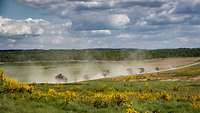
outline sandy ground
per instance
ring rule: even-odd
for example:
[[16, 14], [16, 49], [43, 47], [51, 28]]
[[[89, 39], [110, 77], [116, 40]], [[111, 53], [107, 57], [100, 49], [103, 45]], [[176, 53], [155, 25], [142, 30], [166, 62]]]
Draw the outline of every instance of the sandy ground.
[[[163, 59], [158, 62], [157, 61], [147, 64], [151, 66], [164, 67], [161, 70], [157, 71], [146, 72], [133, 75], [123, 76], [117, 77], [112, 79], [114, 80], [137, 81], [146, 81], [151, 80], [168, 81], [200, 81], [200, 72], [198, 76], [173, 76], [173, 71], [180, 69], [182, 69], [197, 65], [199, 65], [200, 63], [200, 62], [199, 58], [195, 58], [193, 59], [189, 58], [185, 59], [179, 58], [181, 59]], [[171, 67], [166, 67], [170, 64]], [[167, 72], [166, 74], [164, 73]]]
[[190, 57], [186, 58], [173, 58], [157, 59], [152, 60], [148, 61], [145, 65], [144, 63], [144, 67], [146, 64], [146, 66], [159, 67], [160, 69], [164, 69], [173, 68], [181, 66], [190, 64], [194, 63], [198, 61], [200, 61], [200, 57], [197, 57], [193, 58]]

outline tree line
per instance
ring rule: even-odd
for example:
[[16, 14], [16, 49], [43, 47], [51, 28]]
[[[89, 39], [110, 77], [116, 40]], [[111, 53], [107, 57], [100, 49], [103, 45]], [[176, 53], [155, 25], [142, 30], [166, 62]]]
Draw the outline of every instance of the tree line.
[[121, 60], [130, 60], [145, 59], [160, 58], [179, 57], [200, 57], [200, 48], [178, 48], [176, 49], [157, 49], [153, 50], [139, 49], [83, 49], [79, 50], [75, 49], [69, 50], [0, 50], [0, 62], [12, 62], [31, 61], [54, 61], [73, 60], [116, 60], [114, 61]]

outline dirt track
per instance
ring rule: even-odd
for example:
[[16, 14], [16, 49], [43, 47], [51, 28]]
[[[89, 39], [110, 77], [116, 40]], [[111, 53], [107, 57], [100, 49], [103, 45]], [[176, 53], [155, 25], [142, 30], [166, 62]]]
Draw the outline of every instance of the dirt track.
[[164, 70], [157, 71], [151, 72], [139, 73], [140, 74], [146, 74], [156, 73], [160, 72], [158, 73], [163, 72], [170, 71], [174, 70], [181, 69], [193, 66], [200, 64], [200, 62], [196, 62], [198, 63], [189, 64], [187, 65], [174, 68], [172, 68]]

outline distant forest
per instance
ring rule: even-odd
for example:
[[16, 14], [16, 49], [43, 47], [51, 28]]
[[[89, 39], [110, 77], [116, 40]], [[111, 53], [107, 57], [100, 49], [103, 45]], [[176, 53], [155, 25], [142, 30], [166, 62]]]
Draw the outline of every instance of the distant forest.
[[31, 61], [55, 61], [74, 60], [116, 60], [114, 61], [121, 60], [130, 60], [159, 58], [178, 57], [200, 57], [200, 48], [181, 48], [177, 49], [158, 49], [154, 50], [136, 49], [89, 49], [73, 50], [75, 49], [69, 50], [0, 50], [0, 62], [12, 62]]

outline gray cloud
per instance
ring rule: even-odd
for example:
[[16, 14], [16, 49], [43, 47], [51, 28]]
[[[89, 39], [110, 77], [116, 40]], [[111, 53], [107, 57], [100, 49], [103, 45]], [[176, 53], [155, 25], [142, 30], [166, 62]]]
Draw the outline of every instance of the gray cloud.
[[[51, 15], [53, 15], [62, 20], [69, 20], [66, 24], [50, 22], [43, 20], [34, 19], [16, 20], [11, 19], [3, 25], [7, 27], [0, 27], [0, 41], [2, 41], [3, 37], [9, 37], [5, 44], [15, 47], [28, 47], [32, 45], [31, 47], [38, 47], [33, 45], [35, 44], [39, 47], [46, 48], [50, 47], [55, 48], [87, 48], [96, 47], [135, 48], [154, 48], [177, 47], [192, 47], [192, 43], [197, 48], [200, 33], [199, 24], [200, 26], [199, 0], [144, 0], [80, 0], [19, 0], [30, 6], [48, 10]], [[8, 40], [11, 37], [29, 37], [29, 41], [27, 38], [21, 39]], [[7, 18], [0, 17], [4, 22]], [[35, 39], [31, 38], [37, 36]], [[1, 26], [2, 21], [0, 21]]]
[[111, 23], [116, 21], [110, 21], [106, 18], [112, 18], [112, 15], [121, 14], [126, 15], [129, 19], [129, 24], [134, 23], [138, 25], [149, 24], [155, 25], [164, 24], [169, 24], [196, 23], [198, 22], [189, 22], [196, 20], [197, 16], [193, 19], [192, 13], [199, 13], [199, 6], [200, 2], [197, 0], [190, 1], [186, 0], [143, 0], [139, 1], [131, 0], [113, 0], [109, 1], [105, 0], [74, 0], [76, 1], [70, 0], [20, 0], [32, 6], [36, 7], [45, 8], [56, 13], [59, 16], [63, 18], [70, 18], [73, 23], [73, 28], [78, 29], [84, 30], [93, 29], [114, 29], [117, 27]]
[[157, 1], [112, 1], [110, 2], [106, 1], [102, 1], [100, 2], [94, 2], [97, 4], [92, 5], [94, 6], [90, 5], [86, 4], [86, 3], [79, 6], [77, 6], [75, 10], [80, 11], [92, 11], [90, 10], [94, 11], [94, 10], [98, 11], [105, 10], [115, 9], [122, 8], [127, 8], [136, 6], [145, 7], [152, 8], [161, 7], [164, 3], [165, 2]]
[[200, 11], [200, 1], [198, 0], [191, 0], [193, 1], [185, 0], [179, 0], [177, 3], [176, 7], [174, 11], [175, 13], [186, 14], [193, 14], [198, 13], [199, 15]]

